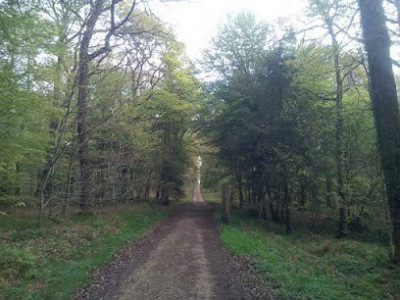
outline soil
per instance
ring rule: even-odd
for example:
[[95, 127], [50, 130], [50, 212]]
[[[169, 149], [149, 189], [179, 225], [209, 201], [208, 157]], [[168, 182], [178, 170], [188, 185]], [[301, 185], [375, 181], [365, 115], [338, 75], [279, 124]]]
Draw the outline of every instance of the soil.
[[110, 262], [97, 271], [95, 275], [95, 282], [75, 294], [75, 299], [82, 299], [175, 299], [275, 299], [270, 290], [253, 266], [252, 258], [233, 256], [229, 254], [219, 239], [218, 224], [213, 216], [213, 206], [204, 201], [198, 186], [194, 192], [192, 203], [188, 204], [177, 205], [170, 217], [161, 222], [136, 243], [129, 246], [120, 253]]

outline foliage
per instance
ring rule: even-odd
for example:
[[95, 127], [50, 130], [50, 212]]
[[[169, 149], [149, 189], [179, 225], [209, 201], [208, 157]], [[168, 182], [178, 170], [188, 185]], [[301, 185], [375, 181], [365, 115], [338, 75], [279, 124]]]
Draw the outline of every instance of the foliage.
[[[183, 179], [186, 168], [191, 162], [194, 140], [191, 129], [201, 96], [200, 86], [194, 76], [191, 64], [183, 52], [183, 46], [176, 41], [173, 33], [160, 21], [142, 8], [137, 8], [110, 40], [110, 49], [89, 63], [89, 85], [87, 126], [90, 176], [90, 206], [107, 206], [117, 202], [140, 201], [145, 198], [160, 196], [163, 184], [171, 191], [163, 201], [181, 194]], [[1, 4], [1, 21], [3, 25], [0, 31], [3, 53], [1, 57], [0, 82], [0, 126], [5, 129], [0, 132], [0, 203], [2, 211], [10, 206], [26, 204], [30, 207], [39, 207], [41, 219], [58, 215], [67, 215], [70, 206], [74, 206], [79, 200], [78, 191], [81, 181], [79, 169], [80, 145], [77, 140], [77, 118], [76, 109], [79, 86], [77, 88], [78, 52], [86, 20], [92, 7], [78, 1], [67, 1], [60, 3], [50, 0], [29, 4], [24, 1], [8, 1]], [[95, 51], [102, 48], [96, 44], [101, 27], [108, 28], [110, 24], [102, 16], [96, 26], [95, 36], [90, 46]], [[116, 12], [119, 19], [123, 19], [129, 9], [126, 5], [117, 5]], [[172, 175], [162, 184], [161, 179], [167, 173]], [[169, 140], [164, 139], [166, 134], [170, 136]]]
[[[239, 206], [257, 211], [258, 216], [285, 223], [287, 232], [291, 231], [291, 215], [297, 218], [300, 214], [306, 224], [315, 224], [315, 216], [337, 219], [339, 208], [346, 205], [346, 221], [349, 231], [366, 230], [374, 217], [369, 212], [374, 211], [381, 230], [387, 229], [384, 219], [385, 211], [382, 199], [383, 192], [370, 101], [368, 78], [361, 53], [340, 46], [320, 44], [312, 40], [306, 43], [297, 43], [290, 31], [278, 40], [272, 42], [266, 37], [275, 37], [274, 33], [267, 31], [269, 27], [248, 14], [239, 14], [223, 26], [204, 57], [205, 69], [218, 73], [219, 77], [207, 86], [210, 94], [202, 110], [201, 124], [202, 133], [209, 144], [217, 147], [217, 155], [207, 157], [203, 172], [208, 178], [203, 181], [207, 188], [217, 188], [220, 181], [234, 185], [232, 200], [239, 202]], [[343, 106], [339, 111], [336, 100], [338, 96], [335, 73], [338, 67], [341, 75]], [[343, 187], [339, 183], [337, 168], [339, 163], [343, 165]], [[250, 43], [247, 36], [238, 34], [255, 29], [251, 36], [257, 37]], [[347, 15], [339, 17], [341, 26], [351, 17]], [[338, 159], [339, 138], [341, 142], [342, 160]], [[344, 193], [345, 204], [339, 195], [342, 188]], [[342, 120], [339, 135], [338, 112]], [[338, 4], [335, 9], [348, 11]], [[262, 35], [254, 28], [264, 28]], [[321, 12], [317, 10], [312, 13], [312, 17]], [[248, 55], [251, 51], [256, 57]], [[337, 27], [340, 37], [342, 32]], [[312, 230], [319, 230], [311, 225]], [[241, 51], [245, 43], [245, 50]]]
[[223, 76], [222, 80], [232, 76], [238, 73], [242, 75], [246, 75], [252, 72], [263, 57], [265, 53], [265, 45], [267, 38], [267, 34], [269, 33], [267, 24], [257, 21], [254, 15], [249, 12], [243, 12], [231, 18], [228, 21], [220, 30], [217, 37], [213, 40], [211, 49], [206, 50], [205, 55], [205, 62], [209, 70], [215, 70]]

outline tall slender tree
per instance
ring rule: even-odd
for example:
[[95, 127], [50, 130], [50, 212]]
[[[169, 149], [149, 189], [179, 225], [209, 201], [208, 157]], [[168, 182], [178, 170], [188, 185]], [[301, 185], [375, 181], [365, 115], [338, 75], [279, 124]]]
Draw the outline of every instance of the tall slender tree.
[[[346, 199], [345, 186], [345, 158], [344, 135], [343, 131], [344, 125], [343, 111], [344, 85], [344, 81], [349, 74], [343, 65], [341, 56], [347, 40], [343, 38], [343, 26], [345, 23], [348, 30], [354, 18], [350, 18], [351, 12], [345, 2], [340, 0], [310, 0], [312, 10], [316, 10], [312, 13], [319, 15], [323, 23], [323, 27], [326, 31], [331, 41], [333, 68], [334, 66], [335, 90], [334, 100], [336, 104], [336, 152], [337, 182], [338, 184], [337, 191], [339, 202], [339, 214], [338, 237], [345, 237], [348, 230], [347, 209], [348, 211], [348, 199]], [[354, 66], [358, 66], [358, 62], [355, 62]]]

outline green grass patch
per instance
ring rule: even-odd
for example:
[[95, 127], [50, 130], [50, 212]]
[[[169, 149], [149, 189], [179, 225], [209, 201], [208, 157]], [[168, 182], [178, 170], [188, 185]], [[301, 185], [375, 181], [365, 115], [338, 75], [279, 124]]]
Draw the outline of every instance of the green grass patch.
[[340, 240], [306, 232], [287, 235], [277, 232], [273, 223], [262, 221], [256, 221], [247, 217], [237, 215], [233, 216], [231, 225], [221, 225], [220, 230], [222, 240], [232, 253], [240, 255], [253, 255], [256, 261], [256, 265], [282, 299], [400, 299], [400, 268], [390, 264], [386, 248], [377, 244], [344, 239]]
[[0, 299], [70, 299], [73, 292], [88, 283], [90, 279], [90, 271], [100, 266], [110, 260], [113, 254], [129, 242], [139, 239], [150, 226], [168, 215], [168, 211], [162, 211], [147, 203], [143, 203], [135, 206], [122, 208], [107, 214], [86, 216], [80, 215], [73, 216], [68, 220], [59, 224], [49, 222], [40, 227], [35, 217], [24, 217], [0, 216]]
[[221, 204], [222, 202], [222, 196], [220, 192], [218, 191], [209, 190], [207, 189], [203, 189], [202, 192], [204, 200], [210, 203], [215, 204]]
[[191, 203], [193, 198], [192, 194], [184, 194], [186, 195], [182, 198], [178, 200], [180, 201], [177, 203], [182, 204], [186, 204]]

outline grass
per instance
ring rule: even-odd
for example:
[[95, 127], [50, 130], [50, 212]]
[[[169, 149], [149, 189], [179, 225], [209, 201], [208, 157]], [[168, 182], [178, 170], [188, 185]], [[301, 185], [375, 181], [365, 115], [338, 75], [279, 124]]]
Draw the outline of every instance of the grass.
[[219, 191], [215, 191], [206, 189], [203, 189], [202, 192], [205, 202], [206, 201], [213, 204], [217, 204], [217, 205], [222, 203], [222, 197], [220, 192]]
[[247, 216], [233, 215], [231, 225], [221, 225], [220, 232], [222, 240], [233, 254], [254, 256], [257, 267], [269, 283], [275, 289], [278, 296], [283, 299], [400, 299], [400, 268], [390, 264], [386, 250], [382, 245], [345, 239], [340, 240], [326, 236], [317, 235], [307, 232], [296, 232], [291, 235], [286, 235], [282, 233], [275, 223], [251, 219]]
[[113, 254], [129, 242], [137, 240], [150, 226], [168, 215], [168, 211], [160, 211], [150, 204], [145, 203], [134, 206], [122, 208], [108, 214], [87, 216], [77, 215], [62, 223], [56, 224], [49, 221], [40, 228], [35, 217], [22, 217], [0, 216], [0, 299], [70, 299], [74, 291], [88, 283], [90, 279], [90, 271], [100, 266], [111, 259]]

